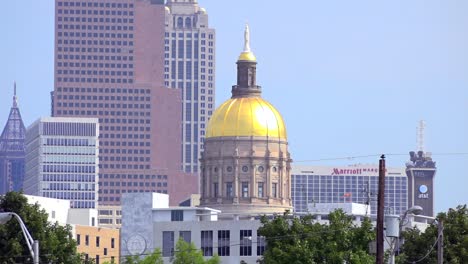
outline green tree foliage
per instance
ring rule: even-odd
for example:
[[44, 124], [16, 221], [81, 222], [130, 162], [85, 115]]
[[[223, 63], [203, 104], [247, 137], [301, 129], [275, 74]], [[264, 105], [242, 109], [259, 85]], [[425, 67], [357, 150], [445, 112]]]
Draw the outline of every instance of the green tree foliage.
[[[140, 256], [128, 256], [120, 263], [125, 264], [164, 264], [163, 260], [161, 250], [158, 248], [153, 251], [153, 253], [143, 258], [140, 258]], [[112, 263], [106, 263], [109, 264], [114, 264]]]
[[175, 253], [172, 264], [220, 264], [220, 257], [216, 255], [209, 259], [205, 260], [203, 254], [201, 250], [197, 249], [194, 243], [186, 243], [183, 239], [179, 239], [176, 245]]
[[296, 217], [292, 217], [287, 213], [281, 216], [277, 216], [272, 219], [265, 217], [261, 219], [263, 225], [259, 230], [259, 234], [265, 237], [268, 245], [261, 263], [276, 264], [284, 263], [295, 264], [311, 264], [318, 263], [341, 264], [345, 263], [356, 264], [361, 264], [374, 263], [376, 258], [367, 253], [369, 242], [375, 239], [375, 233], [369, 218], [365, 218], [359, 226], [354, 225], [351, 217], [346, 215], [342, 210], [337, 210], [329, 214], [329, 225], [317, 223], [311, 215], [305, 216], [300, 218]]
[[[468, 263], [468, 209], [466, 204], [458, 206], [456, 209], [451, 209], [446, 213], [440, 213], [437, 217], [438, 221], [442, 221], [444, 229], [444, 245], [443, 249], [444, 253], [444, 263], [457, 264]], [[407, 230], [403, 233], [404, 243], [401, 248], [402, 253], [396, 259], [396, 263], [411, 263], [420, 260], [427, 255], [425, 259], [418, 263], [429, 263], [427, 264], [437, 263], [437, 245], [435, 245], [438, 235], [438, 228], [437, 223], [433, 222], [423, 233], [415, 228]]]
[[[72, 239], [71, 226], [61, 226], [56, 223], [52, 224], [47, 221], [48, 217], [47, 213], [39, 208], [39, 204], [31, 205], [27, 203], [27, 199], [22, 193], [14, 192], [10, 192], [0, 198], [0, 212], [14, 212], [20, 216], [33, 238], [39, 241], [40, 263], [87, 263], [83, 260], [83, 256], [76, 251], [76, 242]], [[0, 263], [32, 263], [32, 259], [18, 221], [12, 219], [5, 224], [0, 226]]]

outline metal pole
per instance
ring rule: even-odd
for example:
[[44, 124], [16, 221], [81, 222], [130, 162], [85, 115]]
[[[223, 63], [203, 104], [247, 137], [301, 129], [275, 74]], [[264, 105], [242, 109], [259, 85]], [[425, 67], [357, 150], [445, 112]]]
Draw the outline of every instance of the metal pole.
[[443, 222], [440, 218], [438, 221], [438, 242], [437, 257], [438, 255], [437, 263], [439, 264], [443, 264], [443, 244], [444, 240], [443, 231]]
[[377, 239], [376, 243], [377, 249], [376, 260], [376, 264], [384, 264], [384, 203], [385, 195], [384, 197], [385, 189], [385, 157], [386, 156], [382, 155], [379, 161], [379, 178], [378, 193], [377, 228]]
[[38, 240], [34, 240], [33, 249], [34, 252], [33, 261], [34, 264], [39, 264], [39, 242]]

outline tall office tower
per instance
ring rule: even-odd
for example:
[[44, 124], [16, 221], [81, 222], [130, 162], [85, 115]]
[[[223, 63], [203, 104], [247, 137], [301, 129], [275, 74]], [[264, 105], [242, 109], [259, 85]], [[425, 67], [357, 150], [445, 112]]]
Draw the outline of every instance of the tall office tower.
[[430, 216], [434, 216], [434, 179], [436, 172], [436, 164], [431, 157], [431, 153], [421, 150], [416, 153], [413, 151], [410, 152], [410, 160], [406, 165], [406, 172], [408, 179], [408, 208], [412, 207], [416, 205], [421, 206], [423, 209], [422, 215]]
[[72, 208], [96, 208], [98, 197], [98, 154], [99, 144], [98, 139], [99, 127], [97, 118], [70, 118], [50, 117], [39, 119], [27, 128], [26, 135], [26, 174], [24, 182], [24, 192], [31, 195], [70, 200]]
[[171, 193], [172, 202], [176, 203], [198, 189], [196, 178], [180, 174], [180, 114], [180, 97], [179, 92], [164, 87], [164, 24], [165, 8], [163, 0], [55, 0], [55, 87], [52, 96], [52, 116], [71, 117], [98, 117], [100, 127], [100, 175], [99, 205], [119, 205], [121, 193], [128, 192], [152, 192]]
[[25, 135], [25, 127], [23, 123], [17, 101], [16, 90], [16, 82], [14, 88], [13, 104], [11, 108], [9, 116], [0, 138], [0, 195], [10, 191], [18, 191], [22, 189], [24, 176], [25, 144], [24, 145]]
[[181, 90], [182, 102], [182, 157], [183, 169], [187, 172], [198, 172], [198, 162], [203, 145], [207, 123], [212, 114], [215, 103], [215, 30], [208, 25], [208, 16], [204, 8], [199, 7], [197, 0], [168, 0], [166, 6], [165, 31], [165, 61], [164, 72], [165, 86]]

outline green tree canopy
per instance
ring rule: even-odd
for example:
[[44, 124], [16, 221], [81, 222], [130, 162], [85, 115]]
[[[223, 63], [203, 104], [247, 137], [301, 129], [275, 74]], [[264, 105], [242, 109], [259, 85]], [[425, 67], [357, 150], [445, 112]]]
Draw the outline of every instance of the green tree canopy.
[[[0, 198], [0, 212], [13, 212], [19, 215], [33, 238], [39, 241], [40, 263], [85, 263], [82, 258], [81, 254], [77, 253], [76, 246], [76, 242], [72, 239], [71, 226], [61, 226], [56, 223], [49, 223], [47, 213], [43, 210], [41, 210], [38, 204], [32, 205], [28, 204], [27, 199], [22, 193], [14, 192], [9, 192]], [[13, 219], [0, 226], [0, 263], [32, 263], [32, 259], [18, 221]]]
[[202, 251], [196, 248], [194, 242], [188, 243], [181, 238], [177, 241], [175, 253], [172, 264], [220, 264], [220, 257], [216, 255], [206, 260], [204, 259]]
[[[128, 256], [120, 263], [125, 264], [164, 264], [161, 251], [158, 247], [153, 252], [153, 253], [143, 258], [140, 258], [140, 256]], [[107, 262], [109, 264], [115, 264], [111, 262], [109, 262], [111, 263]]]
[[[456, 209], [451, 209], [446, 213], [438, 213], [437, 220], [443, 222], [444, 245], [443, 249], [444, 253], [443, 257], [444, 263], [457, 264], [468, 263], [468, 213], [467, 204], [458, 206]], [[435, 221], [424, 232], [420, 232], [417, 228], [410, 229], [404, 232], [403, 231], [404, 243], [399, 251], [404, 252], [396, 258], [396, 263], [411, 263], [423, 259], [420, 263], [437, 264], [437, 247], [436, 243], [438, 235], [438, 225]]]
[[277, 216], [272, 219], [265, 217], [261, 219], [263, 225], [259, 230], [259, 235], [264, 236], [267, 243], [267, 248], [262, 259], [262, 263], [275, 264], [285, 263], [296, 264], [307, 264], [320, 263], [341, 264], [345, 263], [358, 264], [374, 263], [376, 258], [367, 253], [368, 245], [375, 237], [375, 233], [369, 218], [365, 218], [359, 226], [354, 225], [351, 217], [346, 215], [342, 210], [337, 210], [329, 214], [329, 225], [321, 224], [315, 221], [311, 215], [300, 217], [293, 217], [287, 213], [281, 216]]

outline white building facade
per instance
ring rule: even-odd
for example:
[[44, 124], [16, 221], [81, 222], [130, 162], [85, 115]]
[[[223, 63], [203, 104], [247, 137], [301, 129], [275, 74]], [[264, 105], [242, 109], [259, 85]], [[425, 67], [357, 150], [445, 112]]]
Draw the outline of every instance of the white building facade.
[[252, 217], [248, 219], [232, 215], [229, 221], [224, 215], [221, 220], [217, 218], [222, 215], [219, 210], [203, 207], [169, 207], [165, 200], [168, 195], [155, 193], [128, 193], [123, 195], [121, 239], [121, 256], [148, 254], [155, 248], [161, 249], [165, 263], [170, 263], [171, 258], [174, 254], [177, 241], [181, 238], [188, 242], [194, 242], [197, 248], [201, 249], [205, 257], [209, 258], [216, 254], [220, 255], [221, 263], [239, 263], [243, 260], [247, 263], [255, 263], [263, 254], [266, 245], [263, 237], [257, 235], [257, 231], [261, 225], [260, 221]]
[[98, 151], [99, 143], [98, 139], [99, 131], [98, 118], [73, 118], [50, 117], [39, 119], [26, 129], [26, 159], [24, 189], [25, 194], [69, 200], [72, 208], [96, 208], [98, 199], [98, 165]]
[[215, 30], [208, 25], [208, 16], [206, 10], [198, 5], [197, 0], [168, 0], [166, 4], [165, 29], [165, 61], [164, 72], [165, 86], [174, 89], [180, 89], [182, 102], [182, 162], [184, 171], [197, 173], [199, 168], [198, 163], [204, 140], [208, 121], [212, 114], [215, 104]]

